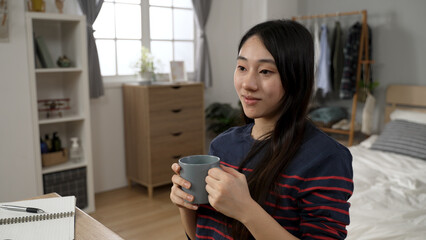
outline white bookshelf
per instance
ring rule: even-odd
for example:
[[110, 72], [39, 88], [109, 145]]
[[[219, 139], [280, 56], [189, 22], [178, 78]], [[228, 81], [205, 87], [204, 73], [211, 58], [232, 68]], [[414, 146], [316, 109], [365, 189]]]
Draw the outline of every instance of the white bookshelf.
[[[51, 13], [40, 13], [26, 12], [27, 42], [28, 47], [30, 91], [32, 103], [32, 112], [35, 155], [37, 183], [37, 192], [43, 195], [45, 187], [43, 181], [44, 175], [80, 168], [86, 168], [86, 175], [87, 207], [82, 210], [92, 213], [95, 209], [93, 178], [91, 140], [89, 90], [87, 56], [86, 21], [85, 17], [80, 15], [71, 15]], [[47, 133], [51, 137], [53, 132], [58, 132], [63, 148], [69, 149], [71, 142], [70, 137], [78, 137], [84, 156], [82, 162], [74, 163], [69, 160], [65, 163], [48, 167], [42, 167], [40, 140]], [[61, 117], [54, 114], [48, 117], [45, 112], [38, 112], [38, 101], [45, 99], [69, 99], [70, 109], [61, 111]], [[34, 43], [34, 37], [42, 36], [55, 66], [51, 68], [41, 68], [35, 61], [36, 53]], [[71, 68], [61, 68], [56, 65], [56, 60], [65, 54], [72, 62]]]

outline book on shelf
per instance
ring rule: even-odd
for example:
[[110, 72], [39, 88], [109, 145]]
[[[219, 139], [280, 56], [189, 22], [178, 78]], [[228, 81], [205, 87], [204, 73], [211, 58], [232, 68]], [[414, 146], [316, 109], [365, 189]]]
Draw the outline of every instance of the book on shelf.
[[[65, 197], [61, 197], [38, 199], [4, 203], [0, 203], [0, 233], [2, 239], [16, 239], [53, 240], [73, 240], [75, 237], [75, 208], [76, 200], [75, 196], [69, 196]], [[10, 206], [17, 207], [34, 208], [43, 210], [43, 213], [36, 213], [21, 211], [10, 210]]]
[[54, 68], [55, 66], [49, 51], [42, 36], [39, 36], [34, 38], [35, 40], [36, 58], [38, 57], [43, 68]]

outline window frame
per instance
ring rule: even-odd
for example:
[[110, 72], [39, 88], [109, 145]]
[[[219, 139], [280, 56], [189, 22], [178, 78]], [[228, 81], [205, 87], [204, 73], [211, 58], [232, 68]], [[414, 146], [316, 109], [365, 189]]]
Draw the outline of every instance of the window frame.
[[[182, 9], [187, 10], [190, 8], [178, 7], [170, 6], [150, 5], [148, 0], [141, 0], [141, 4], [129, 3], [118, 3], [114, 1], [105, 1], [106, 3], [110, 3], [114, 4], [114, 12], [115, 10], [115, 4], [121, 4], [140, 5], [141, 11], [141, 46], [151, 49], [151, 41], [162, 41], [171, 42], [173, 51], [172, 54], [172, 58], [175, 59], [174, 42], [193, 42], [194, 46], [194, 57], [193, 55], [194, 63], [194, 71], [195, 69], [196, 60], [197, 38], [197, 29], [195, 21], [195, 12], [193, 8], [192, 9], [193, 14], [194, 18], [193, 21], [194, 33], [193, 40], [176, 40], [174, 37], [174, 26], [172, 26], [172, 39], [168, 40], [162, 39], [152, 39], [150, 35], [150, 17], [149, 12], [151, 6], [155, 7], [159, 7], [172, 9], [172, 13], [174, 13], [173, 9]], [[95, 38], [95, 40], [113, 40], [115, 45], [115, 70], [116, 74], [112, 75], [102, 76], [104, 80], [104, 84], [113, 86], [120, 85], [127, 82], [136, 82], [141, 81], [138, 77], [136, 73], [129, 75], [118, 75], [117, 47], [117, 40], [140, 40], [138, 39], [117, 38], [116, 33], [116, 24], [114, 24], [114, 31], [115, 35], [114, 38]], [[159, 81], [168, 81], [169, 77], [169, 73], [156, 73], [156, 79]], [[195, 72], [187, 72], [188, 80], [194, 80]], [[174, 21], [173, 18], [173, 14], [172, 17], [172, 21]], [[114, 19], [114, 23], [117, 21]], [[116, 18], [116, 14], [114, 17]]]

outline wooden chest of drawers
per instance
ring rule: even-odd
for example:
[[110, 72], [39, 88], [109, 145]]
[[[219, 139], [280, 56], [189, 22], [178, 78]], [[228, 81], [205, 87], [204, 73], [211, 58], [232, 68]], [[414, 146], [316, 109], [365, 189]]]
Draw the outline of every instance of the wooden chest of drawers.
[[148, 196], [152, 197], [154, 187], [170, 183], [173, 173], [170, 166], [180, 158], [187, 155], [204, 154], [205, 138], [204, 103], [203, 85], [199, 83], [181, 83], [179, 84], [159, 85], [125, 84], [123, 88], [123, 93], [126, 164], [126, 174], [130, 185], [135, 182], [148, 187]]

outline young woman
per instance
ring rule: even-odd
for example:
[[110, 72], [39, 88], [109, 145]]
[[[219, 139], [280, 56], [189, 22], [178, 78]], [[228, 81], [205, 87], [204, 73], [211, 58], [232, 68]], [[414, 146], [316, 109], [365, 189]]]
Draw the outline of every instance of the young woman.
[[193, 201], [193, 196], [185, 193], [181, 188], [190, 188], [190, 183], [179, 176], [179, 164], [173, 164], [172, 169], [176, 174], [172, 177], [173, 185], [170, 196], [172, 202], [179, 207], [183, 224], [188, 237], [194, 239], [344, 239], [347, 234], [345, 228], [349, 223], [349, 205], [347, 201], [353, 192], [352, 156], [348, 150], [312, 125], [306, 118], [312, 91], [314, 74], [314, 64], [313, 41], [310, 33], [301, 25], [296, 22], [287, 20], [277, 20], [262, 23], [255, 26], [244, 35], [239, 45], [237, 61], [234, 77], [234, 84], [248, 122], [245, 126], [232, 128], [218, 136], [212, 141], [209, 154], [221, 157], [221, 169], [211, 169], [206, 179], [206, 189], [209, 194], [209, 204], [196, 206], [187, 202]]

